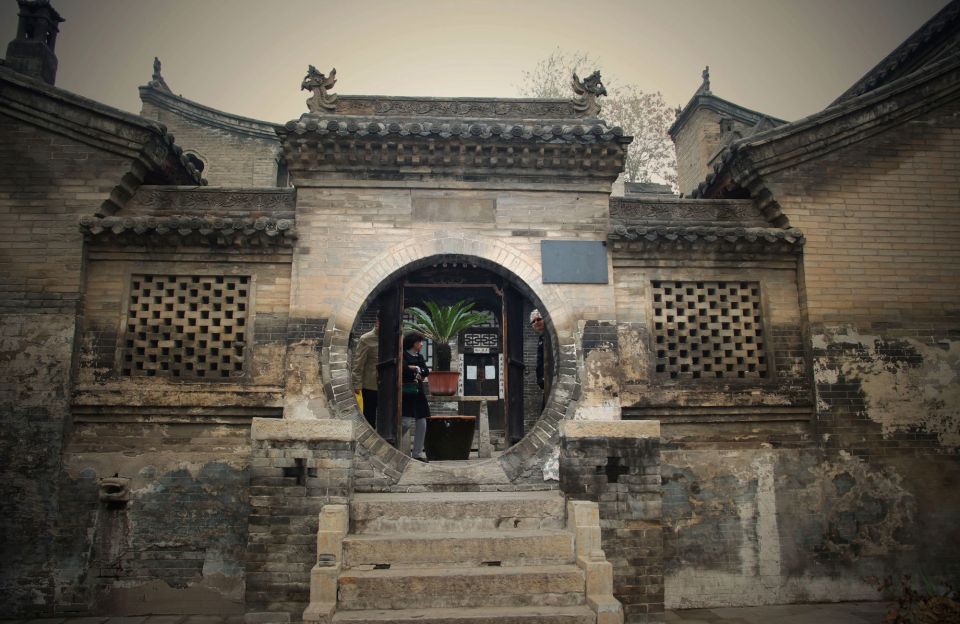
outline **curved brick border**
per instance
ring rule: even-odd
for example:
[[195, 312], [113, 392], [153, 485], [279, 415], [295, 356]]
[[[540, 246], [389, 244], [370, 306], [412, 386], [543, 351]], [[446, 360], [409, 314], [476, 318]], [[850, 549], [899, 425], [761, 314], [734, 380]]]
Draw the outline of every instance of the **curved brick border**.
[[535, 425], [521, 441], [503, 453], [499, 460], [509, 478], [514, 481], [545, 445], [556, 445], [558, 440], [558, 422], [564, 418], [567, 406], [580, 387], [576, 376], [575, 321], [571, 309], [557, 287], [543, 284], [539, 261], [498, 240], [484, 237], [438, 232], [433, 239], [408, 241], [385, 252], [358, 272], [356, 278], [344, 287], [344, 297], [330, 319], [327, 328], [322, 359], [322, 372], [327, 396], [338, 417], [352, 420], [361, 426], [357, 442], [358, 449], [365, 449], [384, 472], [397, 482], [411, 459], [391, 446], [370, 427], [359, 410], [350, 383], [348, 343], [349, 333], [357, 316], [368, 302], [373, 300], [386, 285], [406, 273], [442, 260], [465, 260], [504, 276], [539, 307], [545, 318], [556, 356], [557, 377], [543, 413]]

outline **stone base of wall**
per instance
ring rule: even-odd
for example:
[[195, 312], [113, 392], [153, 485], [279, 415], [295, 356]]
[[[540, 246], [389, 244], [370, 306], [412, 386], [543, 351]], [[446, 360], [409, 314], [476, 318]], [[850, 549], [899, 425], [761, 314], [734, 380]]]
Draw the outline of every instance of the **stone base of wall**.
[[602, 543], [607, 558], [613, 565], [613, 594], [623, 605], [625, 621], [629, 623], [651, 623], [663, 621], [664, 590], [663, 585], [659, 423], [655, 421], [566, 421], [561, 424], [560, 480], [562, 490], [569, 499], [595, 501], [599, 506]]
[[251, 506], [246, 581], [246, 599], [248, 612], [270, 611], [301, 615], [310, 601], [310, 571], [316, 562], [316, 544], [319, 512], [329, 503], [347, 504], [353, 488], [354, 424], [348, 421], [330, 420], [288, 420], [254, 419], [251, 430], [252, 450]]

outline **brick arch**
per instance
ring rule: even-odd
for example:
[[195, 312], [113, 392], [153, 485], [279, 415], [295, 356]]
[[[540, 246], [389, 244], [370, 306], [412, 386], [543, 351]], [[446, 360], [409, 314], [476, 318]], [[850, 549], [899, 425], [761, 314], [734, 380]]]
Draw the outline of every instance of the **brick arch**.
[[564, 418], [567, 405], [579, 386], [574, 348], [575, 320], [568, 304], [556, 287], [543, 284], [539, 261], [496, 239], [439, 233], [432, 239], [407, 241], [386, 251], [363, 267], [344, 289], [344, 296], [328, 322], [322, 360], [322, 371], [326, 393], [338, 417], [353, 420], [360, 428], [358, 447], [365, 448], [372, 458], [378, 458], [388, 474], [402, 475], [411, 459], [387, 444], [367, 423], [358, 407], [349, 382], [349, 334], [358, 315], [387, 285], [407, 273], [440, 261], [468, 261], [507, 278], [538, 306], [545, 319], [552, 345], [557, 373], [546, 407], [535, 425], [522, 440], [504, 452], [498, 460], [511, 481], [530, 463], [544, 446], [556, 443], [558, 422]]

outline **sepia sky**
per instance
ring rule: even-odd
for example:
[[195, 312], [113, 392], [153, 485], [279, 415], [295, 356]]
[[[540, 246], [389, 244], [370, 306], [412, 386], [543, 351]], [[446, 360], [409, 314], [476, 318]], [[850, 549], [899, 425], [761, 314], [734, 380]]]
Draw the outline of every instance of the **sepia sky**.
[[[150, 80], [153, 56], [160, 56], [166, 81], [174, 92], [217, 109], [280, 123], [304, 113], [307, 93], [298, 90], [309, 63], [326, 73], [336, 66], [338, 81], [334, 91], [341, 94], [518, 97], [522, 74], [557, 48], [597, 58], [607, 85], [632, 83], [646, 91], [660, 91], [671, 106], [685, 103], [699, 85], [702, 66], [709, 64], [714, 94], [767, 114], [793, 121], [823, 108], [946, 4], [946, 0], [444, 0], [274, 0], [51, 0], [64, 19], [57, 46], [59, 61], [58, 86], [130, 112], [139, 112], [138, 86]], [[17, 5], [15, 0], [0, 0], [0, 46], [15, 36]]]

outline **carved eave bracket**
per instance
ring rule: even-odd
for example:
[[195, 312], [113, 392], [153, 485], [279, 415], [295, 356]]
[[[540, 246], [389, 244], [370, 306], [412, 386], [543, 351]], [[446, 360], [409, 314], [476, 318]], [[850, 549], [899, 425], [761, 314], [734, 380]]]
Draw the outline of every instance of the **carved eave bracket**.
[[805, 239], [801, 230], [795, 228], [781, 229], [772, 228], [712, 227], [632, 226], [620, 224], [613, 226], [607, 237], [612, 241], [622, 241], [628, 244], [628, 249], [636, 249], [662, 251], [681, 251], [715, 253], [769, 253], [794, 255], [801, 254]]
[[243, 249], [260, 248], [292, 247], [296, 240], [296, 233], [293, 220], [264, 217], [232, 217], [185, 215], [173, 215], [161, 217], [152, 216], [136, 217], [105, 217], [87, 216], [80, 219], [80, 229], [87, 241], [124, 246], [163, 247], [203, 247]]

